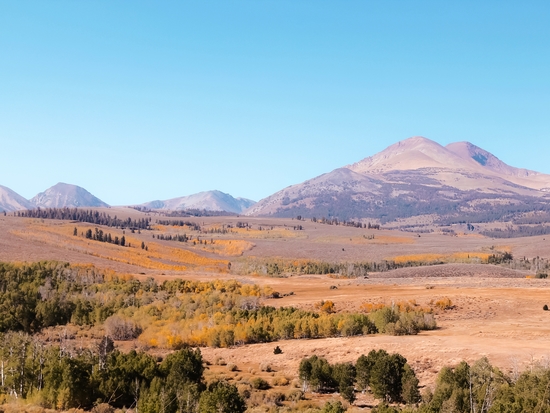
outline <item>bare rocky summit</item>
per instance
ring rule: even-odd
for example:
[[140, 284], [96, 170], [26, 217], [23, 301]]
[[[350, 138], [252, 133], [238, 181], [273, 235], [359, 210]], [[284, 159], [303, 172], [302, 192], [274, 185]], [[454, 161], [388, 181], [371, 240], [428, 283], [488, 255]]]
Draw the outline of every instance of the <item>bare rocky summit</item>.
[[163, 201], [159, 200], [149, 202], [139, 205], [151, 209], [178, 211], [191, 209], [213, 211], [224, 211], [238, 214], [253, 205], [255, 201], [239, 197], [235, 198], [229, 194], [216, 190], [206, 191], [187, 196], [179, 197]]
[[30, 200], [33, 207], [58, 208], [93, 207], [108, 207], [110, 206], [83, 188], [78, 186], [64, 183], [59, 183], [38, 194]]

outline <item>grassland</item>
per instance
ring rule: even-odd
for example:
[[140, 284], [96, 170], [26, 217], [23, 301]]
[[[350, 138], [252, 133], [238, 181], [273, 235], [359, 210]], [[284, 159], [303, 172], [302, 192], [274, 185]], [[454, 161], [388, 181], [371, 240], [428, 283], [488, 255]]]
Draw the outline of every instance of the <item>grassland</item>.
[[[550, 304], [549, 280], [530, 278], [537, 274], [537, 268], [517, 270], [486, 264], [488, 257], [497, 252], [509, 252], [515, 257], [524, 257], [534, 263], [534, 257], [550, 257], [550, 243], [545, 236], [499, 240], [478, 236], [454, 236], [439, 234], [415, 234], [396, 231], [358, 229], [285, 219], [226, 217], [189, 218], [200, 225], [201, 231], [163, 225], [153, 225], [152, 229], [133, 233], [114, 228], [101, 228], [114, 236], [125, 237], [131, 246], [127, 247], [90, 240], [80, 235], [88, 229], [96, 230], [94, 225], [61, 221], [28, 219], [6, 216], [0, 218], [0, 260], [10, 262], [59, 260], [97, 268], [142, 279], [152, 277], [159, 281], [183, 278], [197, 281], [228, 280], [235, 279], [245, 285], [257, 284], [261, 288], [280, 293], [277, 298], [264, 297], [261, 302], [274, 307], [292, 306], [308, 311], [317, 311], [318, 302], [330, 300], [336, 313], [369, 310], [381, 305], [402, 305], [411, 304], [434, 311], [439, 329], [412, 336], [373, 335], [352, 337], [332, 337], [313, 340], [283, 340], [278, 343], [284, 352], [274, 358], [272, 343], [247, 344], [226, 348], [206, 347], [201, 351], [210, 364], [206, 377], [222, 376], [237, 384], [259, 377], [272, 384], [272, 389], [258, 397], [263, 402], [269, 392], [290, 392], [297, 379], [297, 366], [302, 358], [314, 354], [325, 357], [331, 362], [351, 361], [372, 349], [385, 349], [403, 354], [415, 370], [422, 386], [434, 386], [436, 374], [443, 366], [455, 364], [462, 360], [473, 361], [484, 355], [505, 372], [511, 372], [546, 363], [550, 358], [546, 340], [550, 333], [547, 312], [542, 311], [543, 304]], [[368, 274], [368, 278], [335, 279], [323, 274], [286, 273], [282, 278], [266, 277], [257, 272], [246, 273], [239, 270], [244, 262], [265, 262], [270, 261], [299, 263], [304, 262], [354, 263], [391, 261], [401, 263], [444, 264], [432, 266], [418, 266]], [[170, 323], [159, 323], [140, 339], [115, 343], [121, 349], [142, 348], [162, 356], [167, 350], [151, 341], [157, 337], [169, 337]], [[92, 342], [103, 334], [101, 327], [92, 327], [74, 332], [74, 339]], [[162, 241], [155, 235], [184, 234], [199, 242]], [[128, 209], [108, 210], [111, 215], [139, 218], [146, 214]], [[372, 406], [375, 401], [361, 394], [358, 405]], [[316, 403], [327, 400], [328, 396], [316, 395], [311, 402]], [[248, 228], [235, 228], [238, 221], [247, 221]], [[225, 232], [214, 232], [222, 227], [231, 229]], [[272, 366], [265, 372], [266, 359]], [[57, 335], [54, 329], [43, 334]], [[447, 300], [451, 305], [437, 306]], [[228, 369], [229, 364], [237, 366], [235, 370]], [[148, 250], [140, 248], [143, 242]]]

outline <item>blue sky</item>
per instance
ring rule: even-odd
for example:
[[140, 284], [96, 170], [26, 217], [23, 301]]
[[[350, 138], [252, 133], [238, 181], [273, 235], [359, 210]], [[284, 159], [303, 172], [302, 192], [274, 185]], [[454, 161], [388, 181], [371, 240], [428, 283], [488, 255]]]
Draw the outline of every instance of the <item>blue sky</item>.
[[257, 200], [288, 186], [367, 157], [402, 139], [419, 134], [443, 144], [466, 140], [486, 149], [511, 165], [550, 173], [550, 3], [506, 1], [241, 1], [14, 1], [0, 0], [0, 183], [29, 198], [60, 181], [80, 185], [113, 206], [168, 198], [214, 189]]

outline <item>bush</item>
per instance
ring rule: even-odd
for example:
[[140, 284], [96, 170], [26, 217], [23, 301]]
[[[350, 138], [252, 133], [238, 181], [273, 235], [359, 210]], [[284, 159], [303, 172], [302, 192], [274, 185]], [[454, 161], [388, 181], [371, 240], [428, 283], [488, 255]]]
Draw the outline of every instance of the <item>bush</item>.
[[223, 358], [219, 357], [217, 357], [214, 362], [215, 365], [224, 366], [228, 365], [227, 364], [227, 363]]
[[321, 413], [344, 413], [346, 410], [340, 401], [335, 401], [333, 402], [327, 401], [321, 411]]
[[106, 403], [101, 403], [92, 408], [91, 412], [94, 413], [114, 413], [115, 409], [113, 407]]
[[545, 311], [548, 311], [549, 310], [548, 305], [545, 304], [543, 307], [544, 312]]
[[445, 310], [453, 308], [453, 305], [451, 300], [447, 297], [444, 298], [437, 301], [436, 300], [435, 306], [441, 309], [441, 310]]
[[228, 363], [230, 364], [227, 364], [227, 369], [232, 372], [237, 371], [238, 369], [237, 365], [232, 363]]
[[382, 403], [372, 409], [372, 413], [400, 413], [400, 410], [385, 403]]
[[219, 411], [224, 411], [238, 413], [243, 413], [246, 409], [246, 405], [244, 399], [239, 394], [236, 387], [230, 384], [223, 382], [216, 382], [208, 386], [208, 389], [201, 394], [199, 404], [199, 413], [215, 413]]
[[115, 340], [131, 340], [136, 338], [140, 335], [142, 331], [140, 327], [132, 320], [123, 318], [117, 315], [113, 315], [105, 320], [104, 326], [106, 335], [109, 336]]
[[273, 379], [272, 384], [275, 386], [285, 386], [289, 385], [290, 381], [288, 378], [282, 376], [278, 376]]
[[285, 399], [289, 401], [293, 401], [296, 402], [304, 399], [304, 392], [300, 391], [302, 390], [295, 389], [290, 391], [286, 394]]
[[279, 355], [277, 354], [282, 354], [282, 351], [280, 347], [278, 346], [277, 345], [273, 351], [274, 354]]
[[268, 393], [267, 397], [265, 398], [265, 402], [269, 405], [283, 406], [282, 405], [282, 404], [285, 400], [285, 395], [282, 393], [278, 392], [274, 392], [272, 393]]
[[242, 384], [238, 384], [237, 387], [238, 392], [241, 396], [242, 397], [246, 399], [250, 398], [251, 394], [252, 388], [250, 384], [240, 383]]
[[268, 390], [270, 387], [269, 383], [265, 380], [261, 378], [254, 378], [251, 382], [252, 389], [253, 388], [257, 390]]
[[260, 366], [260, 371], [265, 372], [271, 372], [273, 371], [272, 366], [268, 363], [261, 363]]

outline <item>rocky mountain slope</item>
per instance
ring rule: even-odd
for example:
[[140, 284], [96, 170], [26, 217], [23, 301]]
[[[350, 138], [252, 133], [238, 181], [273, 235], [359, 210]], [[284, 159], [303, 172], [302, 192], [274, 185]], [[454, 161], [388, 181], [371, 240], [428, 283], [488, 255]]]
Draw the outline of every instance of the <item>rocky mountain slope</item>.
[[0, 212], [9, 212], [13, 211], [30, 209], [34, 207], [29, 201], [14, 191], [4, 186], [0, 185]]
[[99, 199], [83, 188], [78, 186], [63, 183], [59, 183], [38, 194], [30, 200], [33, 206], [33, 207], [56, 208], [61, 208], [66, 207], [70, 208], [77, 207], [108, 207], [109, 205]]
[[370, 218], [378, 220], [383, 223], [421, 215], [433, 215], [441, 223], [459, 221], [486, 222], [504, 219], [511, 214], [528, 211], [550, 211], [550, 175], [509, 166], [490, 153], [468, 142], [459, 142], [444, 146], [423, 137], [413, 137], [392, 145], [379, 153], [355, 163], [296, 185], [284, 189], [260, 201], [245, 212], [249, 215], [290, 217], [300, 215], [307, 217], [333, 217], [343, 220]]
[[147, 208], [153, 209], [179, 211], [180, 210], [194, 209], [212, 211], [223, 211], [235, 213], [240, 213], [254, 204], [255, 201], [243, 198], [235, 198], [229, 194], [216, 190], [206, 191], [195, 194], [162, 201], [158, 200], [145, 203], [140, 205]]

